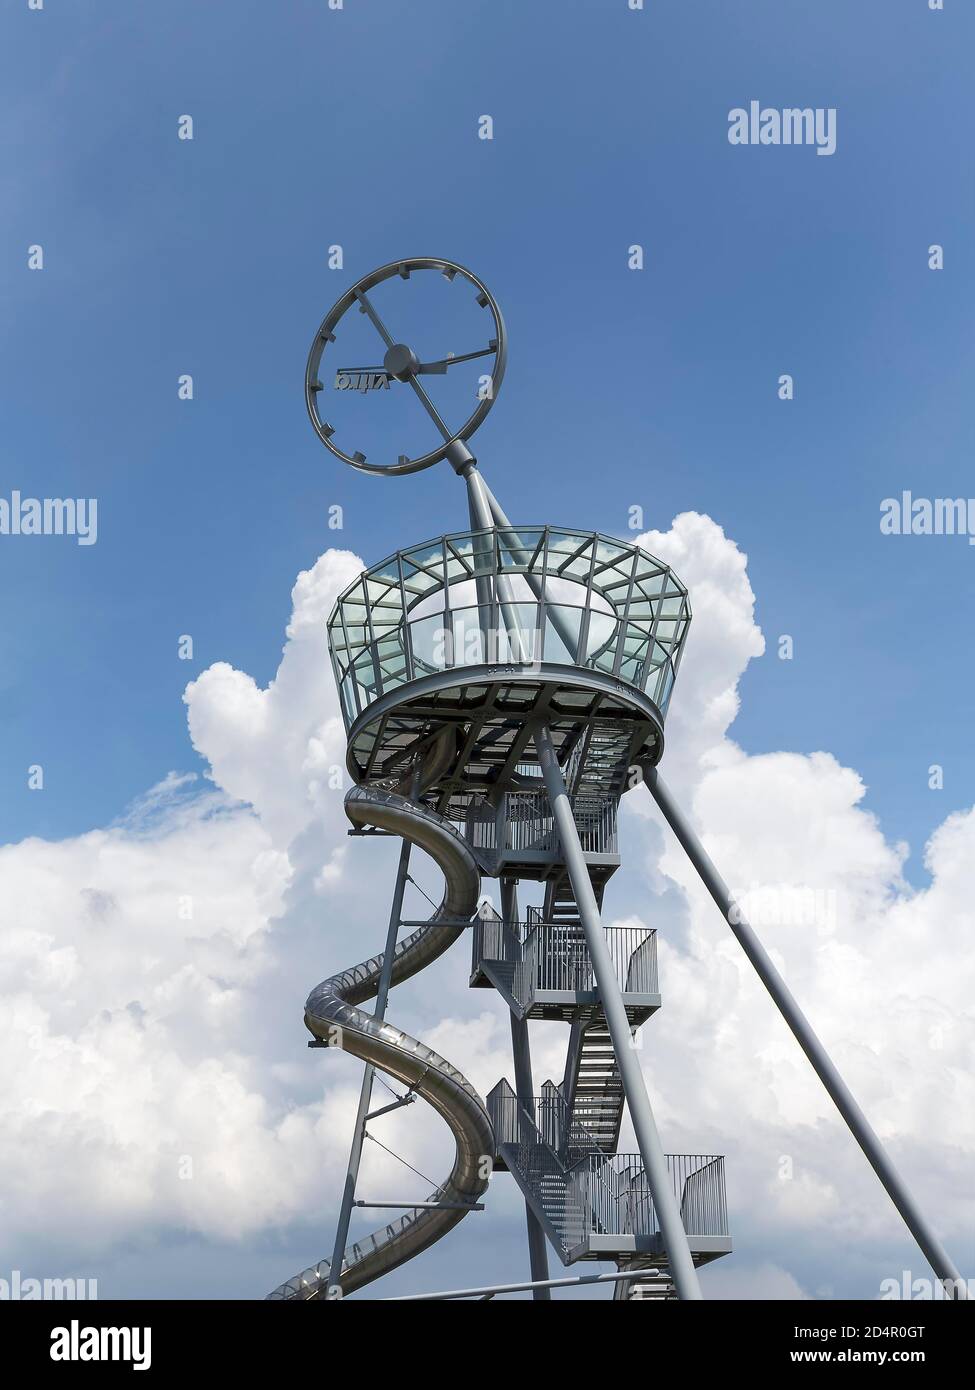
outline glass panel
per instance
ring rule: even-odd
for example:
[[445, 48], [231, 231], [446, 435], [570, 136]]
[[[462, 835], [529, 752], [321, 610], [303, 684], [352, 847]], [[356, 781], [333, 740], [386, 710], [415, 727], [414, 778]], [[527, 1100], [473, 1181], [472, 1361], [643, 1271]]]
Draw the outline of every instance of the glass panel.
[[495, 539], [492, 533], [482, 533], [473, 537], [473, 549], [471, 560], [474, 573], [479, 575], [496, 573], [497, 567], [495, 545]]
[[619, 673], [620, 678], [642, 688], [644, 672], [644, 661], [637, 656], [623, 658], [621, 663]]
[[452, 615], [453, 623], [454, 665], [472, 665], [481, 664], [491, 659], [482, 626], [490, 629], [493, 619], [490, 607], [485, 608], [482, 621], [481, 611], [478, 607], [473, 606], [455, 611]]
[[434, 575], [424, 572], [411, 570], [404, 564], [404, 587], [407, 592], [414, 595], [420, 595], [427, 594], [432, 590], [442, 586], [442, 581], [439, 575]]
[[[379, 582], [373, 578], [367, 577], [365, 582], [366, 594], [371, 603], [375, 603], [386, 599], [390, 591], [390, 586], [386, 584]], [[397, 591], [399, 587], [397, 578], [395, 587]]]
[[543, 535], [541, 528], [502, 529], [498, 530], [499, 548], [502, 564], [506, 568], [524, 568], [530, 564]]
[[593, 587], [608, 602], [621, 612], [625, 606], [628, 595], [631, 591], [631, 583], [629, 574], [622, 575], [615, 569], [608, 569], [594, 576]]
[[373, 612], [378, 608], [393, 611], [403, 611], [403, 594], [399, 586], [391, 587], [383, 586], [371, 601]]
[[[416, 546], [382, 562], [356, 579], [339, 599], [327, 622], [328, 644], [336, 666], [341, 705], [346, 720], [353, 720], [382, 690], [428, 672], [485, 663], [548, 660], [566, 664], [584, 664], [609, 674], [618, 660], [621, 679], [647, 687], [663, 709], [674, 685], [672, 661], [686, 637], [689, 612], [685, 589], [664, 564], [625, 542], [588, 532], [530, 526], [466, 533]], [[496, 602], [478, 608], [472, 574], [495, 575], [500, 565], [511, 576], [509, 618], [514, 618], [519, 636], [514, 645]], [[543, 633], [538, 631], [539, 605], [524, 573], [527, 567], [541, 575], [542, 544], [546, 544], [546, 608]], [[596, 568], [592, 608], [584, 620], [585, 585], [593, 564]], [[420, 615], [410, 621], [409, 636], [416, 649], [415, 667], [409, 663], [405, 622], [409, 612]], [[451, 598], [464, 605], [452, 613], [440, 611]], [[586, 627], [585, 652], [579, 650], [584, 621]], [[650, 644], [655, 621], [657, 642]]]
[[410, 623], [410, 637], [414, 663], [418, 672], [439, 671], [453, 664], [449, 629], [445, 627], [443, 615], [438, 613], [428, 617], [416, 620]]
[[347, 624], [352, 623], [365, 623], [368, 613], [368, 605], [359, 598], [344, 600], [342, 605], [343, 615]]
[[651, 580], [656, 577], [663, 579], [667, 573], [667, 566], [660, 561], [644, 552], [640, 552], [636, 561], [636, 578], [642, 581]]
[[376, 643], [376, 647], [384, 676], [387, 672], [402, 671], [405, 667], [405, 649], [401, 638], [397, 636], [396, 638], [388, 638]]
[[684, 602], [683, 597], [673, 597], [660, 599], [660, 616], [663, 618], [679, 618]]
[[[534, 691], [530, 688], [506, 687], [501, 699], [506, 707], [513, 705], [517, 707], [524, 707], [530, 705], [535, 697]], [[507, 744], [510, 740], [506, 738], [491, 746], [499, 747]]]
[[449, 537], [446, 542], [448, 557], [453, 552], [469, 563], [473, 548], [473, 543], [470, 535], [463, 534]]
[[364, 731], [355, 741], [353, 745], [354, 757], [361, 765], [365, 765], [371, 753], [375, 743], [375, 734], [369, 731]]
[[[538, 641], [537, 627], [538, 619], [538, 604], [507, 604], [503, 610], [504, 628], [498, 635], [498, 659], [502, 661], [513, 661], [531, 663], [537, 661]], [[513, 617], [517, 631], [516, 641], [512, 642], [506, 623]]]
[[502, 530], [498, 532], [502, 545], [507, 548], [527, 550], [530, 558], [535, 552], [541, 544], [541, 537], [545, 534], [544, 529], [538, 525], [534, 528], [527, 524], [526, 527], [513, 527], [508, 530]]
[[[377, 641], [388, 643], [389, 641], [394, 640], [401, 631], [401, 624], [385, 625], [376, 624], [374, 628]], [[402, 639], [399, 639], [399, 645], [402, 646]]]
[[405, 665], [394, 671], [387, 671], [384, 667], [383, 674], [383, 687], [384, 691], [393, 689], [405, 683], [406, 679], [406, 674]]
[[345, 718], [347, 726], [351, 725], [358, 712], [355, 705], [354, 684], [353, 676], [350, 672], [341, 682], [340, 691]]
[[399, 567], [395, 557], [388, 562], [368, 571], [368, 576], [378, 581], [383, 581], [390, 586], [399, 587]]
[[636, 585], [637, 591], [650, 598], [656, 597], [666, 588], [668, 576], [665, 572], [660, 574], [639, 577]]
[[597, 537], [595, 542], [596, 548], [596, 557], [597, 565], [621, 560], [625, 557], [629, 564], [632, 560], [632, 549], [621, 543], [614, 543], [603, 537]]
[[[619, 624], [615, 618], [609, 615], [591, 612], [585, 657], [585, 665], [599, 665], [599, 669], [612, 669]], [[609, 653], [607, 667], [606, 658], [607, 652]]]
[[543, 643], [543, 660], [576, 665], [579, 648], [581, 621], [584, 611], [577, 607], [549, 604], [545, 605], [545, 623]]
[[643, 661], [649, 648], [649, 639], [645, 631], [641, 628], [628, 625], [626, 629], [623, 645], [624, 655], [628, 657], [638, 657]]
[[448, 552], [448, 556], [446, 569], [448, 580], [453, 580], [462, 579], [469, 576], [471, 572], [471, 567], [468, 560], [463, 560], [453, 555]]
[[629, 604], [628, 617], [631, 621], [645, 620], [648, 625], [655, 613], [655, 604], [640, 596], [638, 592], [634, 591]]
[[551, 567], [556, 567], [560, 562], [556, 557], [564, 557], [575, 552], [579, 551], [588, 557], [591, 552], [590, 543], [593, 539], [591, 534], [550, 530], [548, 541], [549, 563]]
[[440, 541], [412, 548], [403, 554], [404, 565], [417, 566], [434, 569], [438, 571], [442, 570], [443, 554]]
[[590, 559], [587, 553], [573, 559], [559, 568], [559, 574], [564, 577], [573, 577], [588, 581], [591, 565]]

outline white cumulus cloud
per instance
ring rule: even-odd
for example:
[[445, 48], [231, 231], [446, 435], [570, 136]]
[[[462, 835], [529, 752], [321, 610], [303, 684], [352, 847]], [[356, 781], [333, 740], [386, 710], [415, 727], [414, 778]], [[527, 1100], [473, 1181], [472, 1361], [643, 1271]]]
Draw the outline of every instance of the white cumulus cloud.
[[[0, 848], [0, 1036], [6, 1063], [0, 1076], [0, 1159], [5, 1177], [0, 1230], [19, 1249], [38, 1241], [69, 1256], [181, 1232], [218, 1244], [265, 1236], [317, 1215], [304, 1264], [327, 1255], [334, 1195], [344, 1162], [359, 1070], [345, 1059], [303, 1053], [300, 1003], [317, 978], [380, 949], [394, 861], [389, 841], [348, 841], [342, 803], [346, 744], [326, 648], [325, 622], [336, 595], [362, 567], [355, 554], [330, 550], [297, 579], [281, 662], [267, 688], [222, 661], [202, 673], [185, 691], [191, 742], [207, 766], [207, 781], [171, 775], [115, 825], [55, 844], [35, 839]], [[709, 517], [687, 512], [639, 541], [672, 564], [690, 587], [695, 615], [669, 718], [665, 773], [856, 1093], [948, 1241], [972, 1227], [971, 1167], [975, 1144], [971, 953], [967, 949], [975, 854], [975, 812], [949, 817], [926, 847], [929, 887], [913, 890], [902, 875], [907, 847], [891, 843], [865, 805], [862, 779], [827, 752], [743, 751], [731, 737], [742, 671], [765, 651], [743, 554]], [[642, 1029], [644, 1065], [667, 1148], [725, 1153], [737, 1254], [707, 1275], [713, 1294], [783, 1298], [871, 1292], [906, 1248], [891, 1207], [834, 1116], [821, 1088], [643, 789], [625, 799], [623, 846], [628, 871], [608, 887], [606, 917], [658, 926], [663, 1009]], [[455, 1062], [485, 1091], [509, 1067], [507, 1023], [499, 1000], [466, 991], [467, 943], [393, 995], [389, 1016]], [[443, 1125], [416, 1105], [394, 1113], [382, 1137], [423, 1171], [441, 1178], [451, 1155]], [[560, 1076], [566, 1029], [533, 1026], [538, 1077]], [[399, 1189], [406, 1175], [378, 1149], [369, 1149], [367, 1176]], [[458, 1282], [475, 1247], [466, 1223], [454, 1236]], [[499, 1208], [521, 1242], [515, 1202], [499, 1192]], [[269, 1260], [268, 1287], [296, 1271]]]

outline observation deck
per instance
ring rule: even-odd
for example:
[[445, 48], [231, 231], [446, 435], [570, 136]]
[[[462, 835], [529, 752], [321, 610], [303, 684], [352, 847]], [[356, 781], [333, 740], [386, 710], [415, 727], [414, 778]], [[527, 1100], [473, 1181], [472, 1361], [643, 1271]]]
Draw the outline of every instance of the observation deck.
[[399, 552], [367, 570], [339, 597], [328, 623], [329, 645], [348, 738], [348, 769], [358, 785], [401, 780], [413, 755], [450, 725], [454, 732], [444, 771], [426, 796], [444, 814], [463, 817], [473, 797], [523, 786], [536, 765], [531, 726], [540, 718], [549, 725], [562, 762], [588, 738], [602, 751], [605, 776], [601, 794], [620, 794], [627, 768], [635, 762], [657, 762], [663, 748], [663, 723], [691, 616], [687, 590], [667, 565], [631, 544], [597, 533], [543, 526], [499, 527], [446, 535]]

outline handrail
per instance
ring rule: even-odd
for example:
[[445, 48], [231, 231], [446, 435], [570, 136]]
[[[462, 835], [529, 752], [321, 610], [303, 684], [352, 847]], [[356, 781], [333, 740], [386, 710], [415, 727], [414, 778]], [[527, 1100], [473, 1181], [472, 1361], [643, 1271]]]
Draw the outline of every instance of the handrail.
[[[561, 843], [545, 790], [504, 792], [496, 802], [480, 796], [472, 797], [464, 814], [464, 833], [472, 847], [481, 855], [489, 856], [497, 867], [503, 858], [516, 858], [520, 852], [544, 853], [556, 856], [561, 852]], [[584, 853], [618, 855], [618, 800], [612, 796], [595, 803], [579, 797], [572, 799], [575, 820]], [[501, 826], [504, 830], [503, 839], [499, 839]]]
[[[476, 971], [482, 961], [495, 961], [515, 965], [511, 991], [520, 1008], [529, 1008], [539, 992], [596, 994], [596, 983], [589, 950], [581, 930], [570, 923], [544, 921], [531, 914], [524, 923], [505, 924], [492, 910], [475, 923], [472, 971]], [[659, 993], [655, 929], [620, 925], [604, 927], [610, 954], [615, 966], [617, 979], [625, 995], [655, 995]]]
[[[565, 1134], [567, 1112], [562, 1094], [554, 1087], [530, 1100], [540, 1121], [533, 1121], [509, 1083], [503, 1078], [485, 1098], [499, 1146], [514, 1145], [520, 1173], [541, 1192], [539, 1177], [556, 1163], [567, 1179], [566, 1200], [579, 1224], [580, 1240], [591, 1234], [658, 1235], [659, 1225], [640, 1154], [605, 1154], [588, 1141], [589, 1152], [573, 1152], [574, 1129]], [[728, 1237], [728, 1229], [723, 1156], [691, 1154], [666, 1154], [666, 1162], [687, 1234], [699, 1237]]]
[[521, 957], [522, 947], [517, 924], [506, 923], [490, 904], [483, 903], [474, 921], [472, 937], [472, 973], [476, 973], [482, 961], [496, 961], [517, 964]]
[[[590, 1230], [623, 1234], [657, 1234], [659, 1227], [641, 1157], [637, 1154], [591, 1156], [573, 1168], [572, 1179], [584, 1217], [584, 1223]], [[666, 1158], [669, 1175], [680, 1204], [682, 1224], [689, 1235], [701, 1237], [728, 1237], [723, 1155], [667, 1154]]]

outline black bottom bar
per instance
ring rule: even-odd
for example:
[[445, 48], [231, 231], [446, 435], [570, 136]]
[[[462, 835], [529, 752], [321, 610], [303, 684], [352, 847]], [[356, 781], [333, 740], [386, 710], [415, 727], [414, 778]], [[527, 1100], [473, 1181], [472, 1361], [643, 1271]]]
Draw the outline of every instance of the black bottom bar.
[[[185, 1382], [187, 1375], [219, 1375], [221, 1384], [245, 1372], [249, 1381], [266, 1368], [280, 1381], [291, 1367], [314, 1364], [325, 1339], [339, 1336], [333, 1319], [366, 1317], [375, 1337], [400, 1321], [413, 1337], [442, 1335], [448, 1304], [397, 1305], [358, 1294], [332, 1306], [286, 1307], [266, 1302], [20, 1302], [7, 1304], [3, 1314], [4, 1358], [24, 1383], [48, 1383], [45, 1372], [61, 1365], [60, 1377], [70, 1384], [74, 1369], [133, 1374], [138, 1356], [148, 1375], [168, 1383]], [[628, 1336], [626, 1328], [680, 1351], [695, 1379], [711, 1369], [726, 1376], [765, 1372], [788, 1382], [797, 1368], [818, 1368], [828, 1377], [831, 1367], [866, 1366], [946, 1373], [966, 1364], [973, 1325], [970, 1302], [667, 1302], [654, 1309], [626, 1308], [612, 1301], [611, 1286], [589, 1286], [612, 1320], [590, 1338], [591, 1356], [606, 1355], [604, 1337]], [[536, 1307], [529, 1294], [491, 1300], [491, 1306]], [[562, 1303], [578, 1317], [578, 1299], [556, 1289], [551, 1303]], [[577, 1345], [572, 1352], [573, 1375], [584, 1369], [585, 1350]], [[457, 1335], [483, 1339], [486, 1328], [459, 1328]], [[129, 1359], [100, 1360], [115, 1347]], [[66, 1361], [52, 1359], [52, 1351], [66, 1353]], [[95, 1350], [98, 1359], [79, 1359]], [[119, 1330], [103, 1337], [101, 1329]]]

